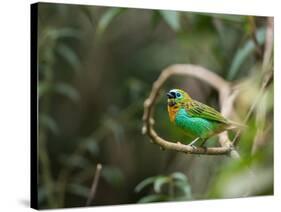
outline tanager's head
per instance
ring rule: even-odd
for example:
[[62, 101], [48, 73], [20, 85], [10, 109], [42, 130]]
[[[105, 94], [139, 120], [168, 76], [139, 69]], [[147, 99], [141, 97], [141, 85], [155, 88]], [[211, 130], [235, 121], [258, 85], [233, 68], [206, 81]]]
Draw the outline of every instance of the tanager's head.
[[191, 98], [185, 91], [178, 89], [174, 89], [170, 90], [167, 94], [168, 100], [168, 106], [172, 107], [176, 105], [181, 105], [179, 104], [183, 103], [187, 102], [191, 100]]

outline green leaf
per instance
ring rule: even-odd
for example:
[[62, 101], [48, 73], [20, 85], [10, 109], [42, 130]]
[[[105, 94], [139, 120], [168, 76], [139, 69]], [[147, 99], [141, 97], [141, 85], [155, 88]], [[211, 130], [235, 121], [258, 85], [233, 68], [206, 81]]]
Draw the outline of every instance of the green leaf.
[[83, 13], [89, 21], [93, 27], [94, 25], [94, 21], [92, 15], [92, 10], [90, 9], [93, 9], [89, 7], [85, 5], [86, 6], [82, 5], [81, 4], [80, 8]]
[[147, 178], [140, 182], [135, 188], [135, 192], [139, 192], [145, 187], [148, 185], [153, 183], [157, 177], [151, 177]]
[[80, 99], [79, 93], [78, 93], [76, 89], [69, 85], [65, 83], [57, 83], [55, 86], [55, 91], [67, 97], [76, 102]]
[[142, 198], [137, 202], [140, 203], [147, 203], [151, 202], [164, 201], [168, 199], [167, 196], [158, 194], [151, 194], [153, 195], [149, 195]]
[[[246, 60], [254, 51], [255, 49], [255, 45], [252, 39], [250, 40], [248, 40], [243, 47], [238, 49], [230, 66], [230, 67], [227, 78], [231, 80], [232, 79], [237, 75], [241, 66]], [[265, 39], [265, 28], [261, 28], [257, 30], [256, 38], [257, 37], [258, 44], [261, 45], [264, 43]]]
[[60, 55], [68, 62], [75, 72], [76, 71], [79, 69], [80, 65], [80, 60], [74, 50], [68, 46], [64, 44], [59, 44], [56, 50], [59, 54]]
[[50, 130], [53, 134], [58, 135], [59, 133], [59, 129], [57, 124], [53, 118], [45, 114], [40, 114], [39, 118], [40, 124], [41, 126], [46, 128]]
[[156, 193], [160, 193], [161, 191], [161, 189], [162, 185], [170, 181], [170, 178], [168, 177], [162, 176], [158, 176], [154, 182], [154, 189]]
[[179, 31], [180, 29], [180, 13], [176, 11], [168, 11], [163, 10], [159, 11], [160, 13], [160, 14], [164, 20], [169, 26], [170, 27], [175, 31]]
[[62, 28], [60, 29], [50, 29], [47, 31], [47, 35], [51, 37], [52, 39], [67, 38], [78, 38], [76, 39], [80, 38], [80, 33], [79, 31], [72, 28]]
[[183, 192], [184, 196], [180, 196], [183, 197], [185, 199], [192, 199], [192, 194], [190, 185], [186, 182], [182, 181], [178, 181], [174, 183], [175, 187], [179, 190]]
[[171, 177], [176, 180], [183, 181], [187, 182], [187, 178], [185, 174], [184, 176], [184, 174], [179, 172], [176, 172], [172, 174]]
[[97, 33], [100, 34], [102, 34], [106, 29], [111, 22], [112, 22], [114, 18], [121, 14], [125, 9], [123, 8], [111, 8], [107, 10], [101, 17], [98, 23], [97, 29]]

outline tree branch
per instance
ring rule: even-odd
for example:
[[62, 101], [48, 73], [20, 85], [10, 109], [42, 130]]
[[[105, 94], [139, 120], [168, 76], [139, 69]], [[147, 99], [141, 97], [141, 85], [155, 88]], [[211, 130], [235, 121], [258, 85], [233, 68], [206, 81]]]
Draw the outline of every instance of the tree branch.
[[226, 132], [221, 133], [219, 136], [219, 142], [222, 147], [216, 147], [204, 148], [198, 147], [196, 149], [188, 145], [185, 145], [179, 142], [175, 143], [164, 139], [159, 136], [154, 129], [154, 118], [153, 120], [154, 107], [157, 98], [159, 94], [160, 89], [169, 78], [176, 75], [183, 76], [189, 76], [194, 77], [208, 84], [217, 90], [219, 94], [219, 100], [221, 109], [221, 113], [225, 116], [229, 116], [232, 112], [233, 108], [233, 103], [238, 91], [232, 89], [231, 85], [226, 81], [217, 75], [213, 72], [207, 69], [200, 66], [188, 64], [176, 64], [164, 69], [158, 79], [154, 83], [149, 97], [145, 100], [144, 105], [143, 124], [142, 133], [147, 134], [150, 138], [152, 143], [158, 144], [162, 149], [166, 149], [173, 150], [185, 153], [194, 154], [219, 155], [227, 154], [236, 159], [240, 157], [238, 152], [234, 148], [231, 141], [230, 141]]

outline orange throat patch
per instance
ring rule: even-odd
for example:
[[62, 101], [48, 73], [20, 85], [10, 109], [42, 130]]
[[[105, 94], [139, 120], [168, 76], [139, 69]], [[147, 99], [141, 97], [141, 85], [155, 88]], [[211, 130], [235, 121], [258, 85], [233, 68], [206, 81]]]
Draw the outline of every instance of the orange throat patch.
[[174, 122], [175, 120], [176, 113], [178, 112], [179, 108], [177, 105], [169, 106], [170, 105], [167, 106], [169, 117], [171, 122]]

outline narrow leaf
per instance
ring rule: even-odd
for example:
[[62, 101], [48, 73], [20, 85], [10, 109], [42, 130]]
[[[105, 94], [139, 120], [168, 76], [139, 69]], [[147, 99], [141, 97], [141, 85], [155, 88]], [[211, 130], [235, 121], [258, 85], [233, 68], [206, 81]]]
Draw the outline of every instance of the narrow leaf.
[[77, 54], [75, 53], [74, 49], [73, 49], [68, 46], [64, 44], [60, 44], [56, 49], [56, 50], [59, 54], [60, 55], [68, 62], [75, 72], [76, 71], [79, 69], [80, 65], [80, 59], [79, 59]]
[[149, 195], [142, 198], [137, 202], [140, 203], [147, 203], [151, 202], [164, 201], [168, 199], [167, 196], [163, 195], [155, 194], [151, 195]]
[[170, 176], [174, 179], [187, 182], [187, 178], [185, 174], [184, 176], [184, 174], [179, 172], [176, 172], [174, 173]]
[[189, 185], [189, 184], [183, 182], [181, 181], [177, 181], [179, 182], [175, 182], [175, 186], [185, 194], [185, 196], [191, 197], [191, 189]]
[[[230, 67], [227, 78], [231, 80], [232, 79], [237, 75], [241, 66], [246, 60], [249, 56], [255, 49], [255, 45], [253, 41], [254, 40], [248, 40], [243, 47], [239, 48], [237, 51], [231, 64]], [[260, 45], [262, 45], [264, 43], [265, 39], [265, 30], [264, 28], [260, 28], [257, 32], [256, 37], [257, 35], [257, 40], [259, 44]]]
[[90, 8], [87, 6], [85, 6], [81, 5], [80, 8], [81, 9], [83, 13], [89, 21], [90, 22], [92, 26], [94, 26], [94, 22], [91, 8]]
[[135, 192], [139, 192], [145, 187], [148, 185], [153, 183], [156, 178], [157, 177], [151, 177], [147, 178], [139, 183], [136, 187], [135, 190]]
[[158, 176], [160, 177], [157, 177], [154, 183], [154, 189], [156, 193], [160, 193], [161, 191], [161, 189], [162, 185], [168, 182], [169, 182], [170, 178], [168, 177], [162, 176]]
[[53, 118], [48, 115], [44, 114], [40, 114], [40, 118], [39, 122], [40, 120], [40, 126], [41, 124], [43, 128], [44, 127], [48, 129], [53, 133], [56, 135], [60, 134], [59, 133], [59, 129], [57, 124]]
[[47, 36], [49, 36], [53, 39], [66, 38], [75, 38], [79, 39], [80, 37], [81, 36], [79, 31], [75, 29], [71, 28], [63, 28], [59, 29], [53, 28], [55, 29], [49, 29], [47, 32]]
[[125, 10], [122, 8], [110, 8], [112, 9], [108, 9], [101, 17], [98, 23], [97, 30], [98, 33], [101, 34], [105, 31], [108, 25], [112, 22], [114, 18], [121, 14], [122, 10], [123, 11]]
[[76, 102], [77, 101], [78, 101], [80, 97], [79, 94], [76, 89], [69, 85], [65, 83], [59, 83], [55, 85], [55, 91], [67, 97]]
[[160, 12], [160, 14], [164, 20], [174, 31], [178, 31], [180, 28], [180, 14], [176, 11], [167, 11], [163, 10], [158, 12]]

